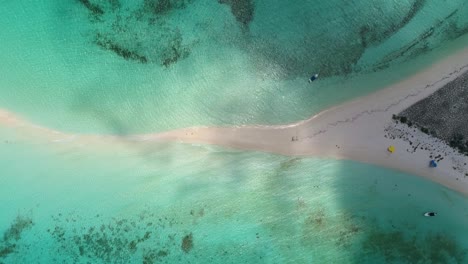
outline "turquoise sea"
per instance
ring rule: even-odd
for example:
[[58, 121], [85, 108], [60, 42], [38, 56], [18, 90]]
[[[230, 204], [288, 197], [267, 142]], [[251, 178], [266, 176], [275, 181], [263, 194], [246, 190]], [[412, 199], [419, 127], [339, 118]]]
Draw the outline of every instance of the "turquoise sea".
[[[234, 0], [25, 0], [21, 1], [3, 0], [0, 14], [0, 108], [13, 112], [32, 123], [69, 133], [117, 134], [150, 133], [191, 126], [207, 125], [280, 124], [305, 119], [328, 107], [389, 85], [468, 45], [468, 1], [411, 0], [389, 1], [364, 0], [294, 1]], [[0, 263], [468, 263], [468, 208], [467, 197], [415, 176], [357, 162], [280, 156], [263, 153], [237, 151], [210, 146], [174, 144], [109, 146], [95, 147], [74, 141], [52, 142], [23, 133], [22, 129], [0, 126]], [[422, 213], [429, 210], [440, 212], [436, 218], [422, 218]], [[307, 78], [314, 72], [320, 73], [320, 80], [310, 85]]]
[[[327, 107], [383, 87], [399, 79], [406, 77], [430, 63], [468, 44], [468, 4], [463, 0], [409, 0], [387, 1], [365, 0], [297, 1], [293, 4], [284, 1], [240, 0], [72, 0], [63, 1], [25, 0], [21, 1], [3, 1], [0, 19], [0, 57], [2, 76], [0, 80], [0, 106], [22, 115], [34, 122], [58, 129], [75, 132], [124, 134], [161, 131], [177, 128], [200, 125], [278, 124], [306, 119]], [[314, 72], [320, 73], [321, 79], [312, 86], [306, 80]]]
[[[10, 143], [2, 143], [0, 150], [2, 174], [0, 181], [0, 230], [4, 231], [0, 244], [0, 262], [7, 263], [468, 263], [468, 204], [465, 197], [438, 185], [407, 174], [355, 162], [278, 156], [261, 153], [228, 150], [215, 147], [174, 144], [119, 148], [110, 146], [105, 151], [89, 146], [82, 147], [46, 142], [29, 143], [25, 140], [15, 136], [15, 131], [3, 129], [1, 134]], [[437, 211], [440, 216], [433, 218], [422, 217], [422, 213], [429, 210]]]

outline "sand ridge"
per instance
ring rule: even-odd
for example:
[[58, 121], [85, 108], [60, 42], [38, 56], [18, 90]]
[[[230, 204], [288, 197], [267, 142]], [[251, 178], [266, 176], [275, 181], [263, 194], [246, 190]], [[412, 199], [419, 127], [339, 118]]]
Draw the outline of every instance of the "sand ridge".
[[[429, 168], [430, 155], [434, 155], [435, 149], [443, 149], [445, 143], [427, 136], [419, 131], [405, 131], [427, 145], [436, 146], [431, 149], [421, 149], [416, 152], [408, 151], [411, 147], [407, 140], [388, 133], [390, 127], [395, 126], [392, 115], [397, 114], [413, 104], [427, 97], [468, 70], [468, 49], [463, 50], [432, 65], [426, 69], [404, 80], [391, 86], [324, 111], [306, 120], [290, 124], [275, 126], [198, 127], [194, 127], [153, 134], [145, 134], [128, 136], [106, 135], [73, 135], [34, 125], [7, 111], [0, 109], [0, 126], [8, 127], [18, 133], [22, 133], [25, 137], [54, 144], [85, 146], [101, 146], [105, 149], [109, 149], [110, 145], [124, 147], [131, 143], [133, 147], [148, 147], [148, 143], [171, 142], [213, 144], [231, 148], [267, 152], [285, 155], [300, 156], [313, 156], [329, 158], [347, 159], [374, 164], [421, 176], [458, 191], [468, 196], [468, 176], [467, 158], [454, 151], [443, 154], [447, 157], [440, 162], [438, 168]], [[396, 152], [392, 154], [386, 150], [389, 145], [396, 146]]]

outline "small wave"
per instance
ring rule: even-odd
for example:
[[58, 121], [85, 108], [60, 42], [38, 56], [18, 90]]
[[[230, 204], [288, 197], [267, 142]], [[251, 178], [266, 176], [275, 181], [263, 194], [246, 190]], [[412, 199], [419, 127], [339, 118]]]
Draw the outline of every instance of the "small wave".
[[52, 142], [57, 143], [65, 143], [75, 141], [73, 140], [77, 139], [77, 136], [75, 135], [73, 135], [65, 138], [52, 140]]

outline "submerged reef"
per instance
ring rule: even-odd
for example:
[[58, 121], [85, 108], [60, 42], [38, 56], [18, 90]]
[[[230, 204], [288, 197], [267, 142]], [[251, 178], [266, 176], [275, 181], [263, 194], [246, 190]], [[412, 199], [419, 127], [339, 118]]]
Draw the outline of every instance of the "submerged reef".
[[[181, 17], [185, 18], [184, 14], [190, 13], [197, 0], [143, 0], [133, 5], [115, 0], [78, 0], [80, 5], [93, 29], [91, 33], [91, 43], [123, 59], [139, 63], [155, 64], [167, 68], [189, 57], [194, 46], [207, 36], [212, 37], [221, 42], [231, 36], [234, 40], [225, 45], [237, 45], [252, 55], [258, 65], [265, 66], [265, 72], [273, 65], [277, 66], [281, 78], [293, 78], [310, 74], [311, 69], [319, 70], [322, 77], [326, 77], [378, 71], [411, 59], [435, 49], [448, 40], [453, 40], [468, 33], [468, 26], [462, 18], [468, 7], [455, 7], [453, 12], [424, 29], [413, 35], [407, 34], [401, 37], [403, 42], [400, 47], [385, 51], [381, 57], [369, 59], [366, 52], [370, 48], [375, 48], [399, 33], [415, 20], [427, 5], [428, 0], [413, 0], [407, 3], [407, 8], [398, 12], [388, 12], [383, 8], [377, 7], [365, 12], [362, 17], [356, 15], [355, 7], [351, 2], [342, 4], [338, 9], [339, 17], [329, 17], [328, 13], [311, 7], [308, 13], [313, 17], [320, 17], [324, 21], [332, 20], [341, 34], [335, 35], [328, 32], [335, 27], [311, 24], [322, 20], [310, 20], [311, 25], [305, 26], [301, 24], [297, 25], [301, 30], [290, 36], [275, 32], [257, 30], [264, 25], [269, 26], [268, 16], [256, 14], [261, 12], [253, 0], [215, 0], [217, 4], [229, 6], [232, 14], [242, 29], [242, 33], [222, 32], [228, 35], [192, 34], [193, 27], [179, 26]], [[209, 33], [211, 22], [203, 19], [190, 26], [199, 27]], [[250, 26], [256, 18], [257, 32]], [[222, 18], [213, 18], [215, 23], [223, 23]], [[393, 8], [398, 9], [400, 4], [392, 4]]]
[[[436, 232], [425, 234], [420, 234], [414, 231], [407, 231], [414, 229], [414, 225], [404, 222], [391, 222], [386, 225], [379, 224], [377, 218], [373, 217], [355, 215], [351, 213], [330, 214], [325, 207], [312, 208], [303, 216], [301, 232], [298, 237], [300, 245], [306, 248], [315, 249], [326, 243], [331, 243], [342, 251], [346, 251], [355, 256], [355, 260], [347, 262], [352, 263], [372, 262], [382, 257], [386, 263], [465, 263], [468, 259], [468, 249], [458, 242], [456, 238], [441, 232]], [[304, 211], [307, 206], [301, 205], [300, 209]], [[329, 240], [325, 243], [322, 238]]]
[[399, 19], [389, 21], [389, 24], [383, 32], [378, 32], [377, 27], [378, 29], [379, 25], [366, 24], [361, 27], [359, 31], [362, 46], [365, 48], [381, 42], [396, 33], [409, 23], [419, 12], [422, 8], [426, 2], [426, 0], [416, 0], [412, 5], [408, 12], [402, 17], [398, 20]]
[[190, 47], [193, 43], [185, 43], [184, 38], [178, 27], [171, 22], [172, 17], [172, 13], [180, 11], [186, 8], [193, 0], [144, 0], [141, 5], [134, 7], [125, 7], [117, 0], [79, 0], [89, 13], [88, 22], [93, 25], [95, 30], [90, 34], [94, 37], [90, 41], [102, 49], [109, 51], [126, 60], [144, 64], [149, 63], [158, 64], [164, 67], [168, 67], [188, 57], [191, 54]]
[[[457, 9], [443, 19], [439, 21], [429, 28], [415, 37], [414, 39], [393, 52], [389, 53], [379, 61], [370, 66], [374, 71], [384, 69], [395, 63], [407, 61], [432, 50], [440, 46], [440, 44], [446, 41], [455, 39], [467, 33], [468, 25], [458, 26], [454, 21], [458, 20], [459, 10]], [[394, 30], [385, 32], [384, 35], [391, 36], [397, 32], [413, 19], [416, 14], [424, 4], [426, 0], [417, 0], [406, 17], [402, 21], [398, 26], [393, 27]], [[378, 40], [374, 44], [378, 43], [382, 40]]]
[[[138, 259], [140, 263], [180, 262], [185, 263], [197, 256], [193, 254], [194, 246], [194, 237], [193, 232], [186, 232], [185, 226], [181, 219], [158, 215], [150, 211], [141, 211], [135, 215], [119, 218], [108, 218], [101, 215], [85, 219], [78, 215], [65, 215], [59, 214], [52, 217], [53, 225], [46, 231], [56, 242], [56, 250], [57, 256], [54, 262], [61, 263], [68, 258], [76, 262], [84, 261], [110, 263], [130, 263]], [[196, 218], [188, 212], [184, 218], [190, 223]], [[203, 216], [197, 215], [198, 220]], [[195, 209], [199, 211], [203, 209]]]
[[106, 11], [106, 10], [110, 10], [114, 11], [119, 8], [121, 7], [121, 3], [117, 0], [78, 0], [90, 13], [93, 17], [94, 19], [98, 19], [107, 12]]
[[149, 12], [158, 15], [166, 14], [172, 10], [184, 9], [187, 5], [193, 2], [195, 0], [144, 0], [143, 7], [142, 9], [146, 12]]
[[143, 259], [142, 263], [144, 264], [148, 264], [159, 263], [167, 256], [168, 256], [169, 252], [164, 250], [146, 250], [143, 254]]
[[98, 5], [91, 2], [89, 1], [91, 0], [79, 0], [79, 2], [83, 4], [93, 15], [102, 15], [104, 14], [104, 10]]
[[[79, 229], [75, 228], [71, 229], [67, 227], [62, 218], [55, 216], [54, 219], [57, 223], [55, 227], [46, 231], [57, 241], [60, 246], [58, 251], [67, 250], [75, 261], [83, 258], [94, 259], [98, 259], [107, 263], [127, 263], [145, 242], [156, 236], [155, 234], [158, 230], [157, 224], [150, 221], [145, 221], [147, 216], [145, 214], [140, 221], [129, 219], [112, 219], [109, 221], [103, 222], [99, 225], [92, 225]], [[150, 252], [145, 254], [150, 254], [145, 257], [147, 263], [151, 263], [149, 259], [151, 256]], [[72, 217], [66, 219], [67, 223], [77, 221]], [[149, 251], [146, 247], [144, 251]], [[158, 250], [164, 250], [164, 247]], [[160, 243], [156, 243], [155, 247]]]
[[[274, 217], [267, 221], [260, 219], [259, 227], [252, 230], [251, 234], [239, 240], [231, 241], [229, 228], [222, 234], [227, 240], [217, 241], [219, 234], [204, 231], [205, 207], [198, 207], [172, 216], [155, 214], [152, 208], [123, 215], [119, 217], [109, 217], [98, 214], [84, 217], [76, 213], [64, 214], [60, 213], [51, 217], [51, 221], [47, 221], [49, 228], [31, 236], [33, 242], [29, 245], [23, 244], [22, 234], [34, 225], [29, 217], [18, 216], [4, 233], [0, 246], [0, 263], [10, 263], [14, 256], [16, 263], [23, 263], [35, 253], [42, 252], [50, 255], [49, 263], [141, 263], [145, 264], [166, 263], [260, 263], [271, 257], [278, 258], [289, 257], [294, 254], [295, 259], [313, 260], [315, 256], [303, 253], [308, 252], [313, 253], [319, 247], [334, 247], [355, 257], [356, 264], [368, 259], [372, 260], [383, 258], [386, 262], [423, 263], [466, 263], [468, 250], [454, 238], [449, 235], [439, 232], [420, 234], [414, 231], [414, 224], [405, 222], [397, 223], [393, 222], [390, 226], [380, 227], [374, 217], [358, 215], [348, 211], [330, 212], [328, 207], [306, 199], [293, 201], [291, 211], [281, 217]], [[275, 175], [281, 178], [281, 170], [291, 168], [297, 160], [293, 159]], [[296, 218], [291, 225], [284, 222], [284, 217], [290, 218], [293, 214]], [[37, 245], [37, 241], [50, 241], [42, 245]], [[31, 252], [32, 247], [39, 247], [40, 251]], [[195, 239], [200, 242], [194, 243]]]
[[142, 63], [147, 63], [148, 59], [144, 56], [140, 55], [133, 51], [131, 51], [123, 47], [119, 46], [119, 44], [114, 43], [110, 40], [105, 38], [105, 37], [98, 33], [97, 35], [96, 33], [96, 38], [95, 43], [99, 46], [105, 49], [110, 50], [114, 52], [118, 55], [126, 59], [134, 60], [138, 61]]
[[[327, 211], [325, 207], [318, 207], [317, 209], [313, 209], [305, 215], [302, 225], [301, 232], [299, 235], [299, 241], [302, 246], [312, 249], [323, 243], [317, 234], [323, 234], [327, 233], [328, 238], [333, 238], [329, 240], [334, 246], [342, 248], [344, 250], [353, 250], [352, 247], [355, 243], [357, 238], [361, 236], [363, 232], [362, 223], [355, 219], [353, 215], [346, 213], [331, 216]], [[337, 227], [337, 221], [341, 224]]]
[[172, 64], [176, 63], [180, 60], [186, 58], [190, 53], [190, 51], [185, 47], [184, 46], [182, 42], [182, 36], [179, 32], [175, 32], [174, 37], [172, 40], [171, 45], [167, 47], [166, 48], [162, 53], [162, 64], [163, 66], [168, 67]]
[[[288, 41], [284, 41], [277, 37], [254, 32], [252, 40], [255, 44], [247, 47], [253, 54], [262, 56], [262, 64], [267, 65], [276, 64], [281, 70], [282, 78], [293, 78], [310, 74], [311, 69], [319, 70], [322, 77], [349, 75], [355, 73], [366, 73], [379, 71], [409, 60], [436, 49], [449, 40], [454, 40], [468, 33], [468, 25], [463, 18], [468, 6], [464, 5], [454, 7], [452, 12], [443, 18], [434, 22], [415, 34], [407, 34], [403, 35], [401, 31], [413, 26], [413, 21], [420, 18], [421, 11], [427, 6], [428, 0], [413, 0], [408, 3], [408, 8], [399, 12], [387, 12], [382, 8], [375, 8], [366, 12], [360, 17], [356, 17], [352, 3], [344, 3], [340, 8], [341, 14], [337, 17], [331, 18], [317, 10], [310, 10], [311, 16], [323, 16], [323, 19], [331, 19], [336, 26], [337, 31], [342, 30], [341, 34], [336, 35], [325, 33], [335, 27], [311, 25], [314, 30], [307, 32], [298, 31], [296, 36], [291, 36]], [[373, 58], [367, 55], [368, 49], [380, 49], [380, 45], [396, 35], [401, 39], [402, 45], [393, 49], [381, 50], [382, 56]], [[297, 30], [291, 27], [292, 31]], [[300, 29], [303, 25], [298, 25]]]
[[383, 69], [398, 61], [406, 61], [428, 52], [440, 46], [440, 44], [431, 46], [430, 47], [429, 42], [442, 43], [447, 40], [454, 40], [468, 33], [468, 25], [459, 25], [455, 22], [458, 18], [460, 11], [457, 9], [442, 20], [441, 20], [431, 27], [419, 35], [414, 40], [403, 46], [399, 49], [388, 54], [373, 66], [376, 69]]
[[452, 147], [456, 149], [461, 153], [468, 155], [468, 71], [467, 71], [428, 97], [420, 101], [403, 111], [398, 116], [394, 116], [394, 119], [398, 119], [402, 123], [412, 126], [418, 127], [424, 133], [429, 134], [444, 141]]
[[145, 10], [146, 9], [148, 9], [155, 14], [163, 14], [171, 10], [172, 5], [170, 0], [145, 0], [144, 3]]
[[19, 246], [18, 245], [21, 239], [22, 233], [26, 230], [30, 229], [34, 224], [31, 218], [19, 215], [18, 215], [7, 230], [3, 233], [3, 238], [0, 242], [0, 261], [5, 258], [9, 255], [16, 252]]
[[233, 15], [236, 19], [239, 22], [244, 26], [248, 27], [249, 25], [252, 21], [254, 17], [254, 4], [253, 0], [218, 0], [219, 3], [228, 5], [231, 7], [231, 11]]
[[181, 247], [184, 252], [187, 253], [192, 250], [193, 246], [193, 237], [192, 233], [189, 234], [183, 237]]
[[362, 244], [362, 259], [374, 255], [379, 255], [384, 256], [386, 262], [423, 263], [466, 263], [468, 250], [461, 247], [455, 240], [448, 236], [443, 234], [429, 234], [423, 237], [414, 235], [407, 237], [403, 231], [387, 231], [373, 230], [367, 233]]

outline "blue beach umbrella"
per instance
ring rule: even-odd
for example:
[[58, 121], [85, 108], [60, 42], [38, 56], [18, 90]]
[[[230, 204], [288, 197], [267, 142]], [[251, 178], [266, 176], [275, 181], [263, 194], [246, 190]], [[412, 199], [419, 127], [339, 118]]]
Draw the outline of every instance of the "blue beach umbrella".
[[431, 160], [430, 163], [430, 167], [435, 167], [433, 168], [437, 167], [437, 164], [435, 160]]

